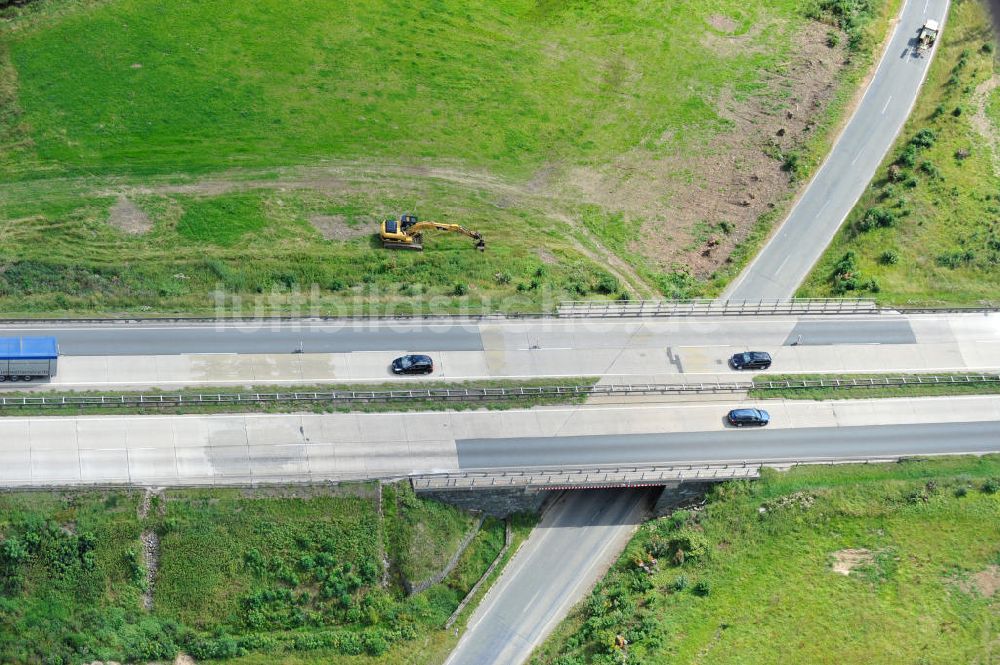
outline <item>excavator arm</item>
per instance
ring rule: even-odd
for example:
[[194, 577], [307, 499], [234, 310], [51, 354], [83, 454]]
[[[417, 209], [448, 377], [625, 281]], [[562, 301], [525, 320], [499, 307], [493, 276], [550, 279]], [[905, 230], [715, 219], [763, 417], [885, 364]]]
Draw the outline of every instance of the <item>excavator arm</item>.
[[481, 233], [466, 228], [457, 224], [450, 224], [431, 221], [410, 222], [406, 223], [402, 220], [387, 220], [382, 223], [380, 234], [384, 247], [391, 248], [402, 248], [422, 250], [422, 244], [421, 239], [422, 231], [431, 230], [460, 233], [475, 240], [476, 250], [485, 251], [485, 242]]

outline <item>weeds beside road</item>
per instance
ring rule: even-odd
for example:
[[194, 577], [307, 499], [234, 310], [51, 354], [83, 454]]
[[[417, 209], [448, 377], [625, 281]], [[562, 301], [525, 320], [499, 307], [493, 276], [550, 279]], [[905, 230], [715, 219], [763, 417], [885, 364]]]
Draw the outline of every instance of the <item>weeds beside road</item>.
[[982, 2], [964, 0], [953, 3], [930, 72], [908, 122], [873, 181], [798, 294], [807, 297], [871, 295], [883, 302], [901, 305], [971, 304], [996, 301], [1000, 288], [1000, 228], [997, 221], [1000, 210], [998, 167], [1000, 163], [1000, 93], [996, 89], [996, 44], [987, 10]]

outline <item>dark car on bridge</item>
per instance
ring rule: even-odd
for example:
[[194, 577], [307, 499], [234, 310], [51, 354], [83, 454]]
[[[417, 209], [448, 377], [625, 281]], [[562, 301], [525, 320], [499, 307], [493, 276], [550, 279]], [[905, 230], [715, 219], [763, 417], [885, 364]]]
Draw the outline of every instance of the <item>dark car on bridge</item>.
[[736, 354], [731, 357], [729, 363], [732, 368], [738, 370], [747, 370], [768, 369], [771, 365], [772, 360], [770, 355], [765, 352], [746, 352]]
[[736, 427], [751, 426], [765, 426], [769, 423], [770, 417], [768, 412], [760, 409], [749, 408], [731, 410], [728, 414], [727, 419], [730, 424]]
[[434, 364], [432, 359], [426, 355], [407, 355], [394, 359], [391, 365], [391, 369], [394, 374], [431, 374], [434, 370]]

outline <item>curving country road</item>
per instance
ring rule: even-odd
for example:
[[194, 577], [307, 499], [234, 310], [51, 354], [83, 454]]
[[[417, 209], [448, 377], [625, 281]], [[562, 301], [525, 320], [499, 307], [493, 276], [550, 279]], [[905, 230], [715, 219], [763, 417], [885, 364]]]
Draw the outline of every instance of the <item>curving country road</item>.
[[933, 51], [924, 57], [916, 57], [913, 45], [917, 31], [926, 19], [934, 19], [944, 23], [949, 5], [948, 0], [909, 0], [903, 5], [897, 26], [881, 62], [861, 102], [828, 156], [784, 222], [751, 264], [726, 290], [725, 297], [736, 300], [790, 298], [814, 266], [865, 189], [908, 117], [933, 56]]

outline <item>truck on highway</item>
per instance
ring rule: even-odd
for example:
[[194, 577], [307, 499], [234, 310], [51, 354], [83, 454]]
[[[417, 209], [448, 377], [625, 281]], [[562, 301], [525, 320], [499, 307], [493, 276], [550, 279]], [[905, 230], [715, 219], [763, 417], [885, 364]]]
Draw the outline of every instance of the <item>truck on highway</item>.
[[51, 378], [56, 374], [59, 351], [56, 337], [11, 337], [9, 338], [0, 338], [0, 382]]

